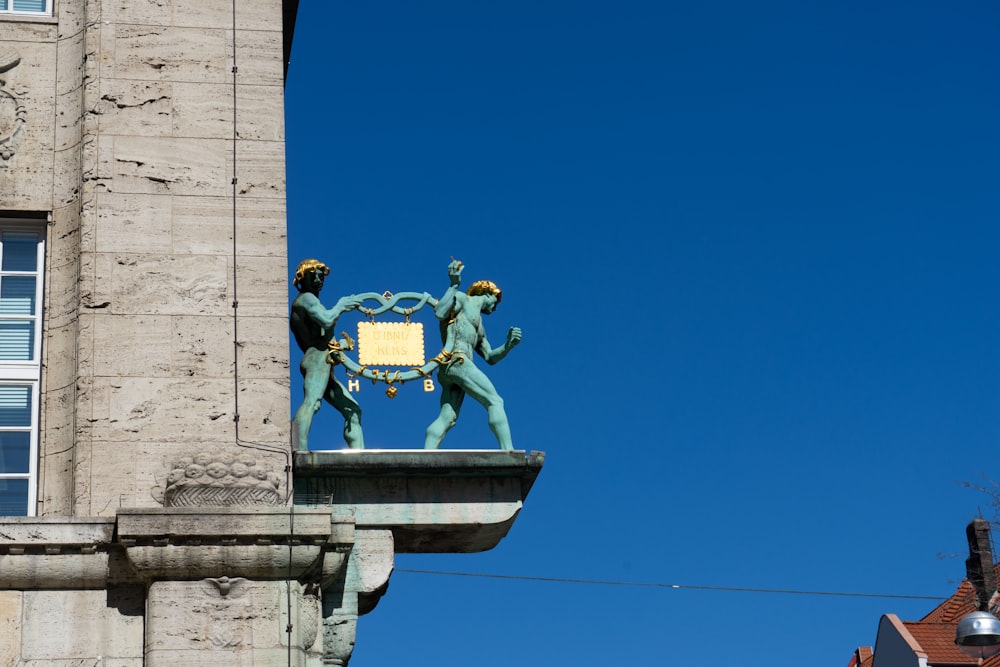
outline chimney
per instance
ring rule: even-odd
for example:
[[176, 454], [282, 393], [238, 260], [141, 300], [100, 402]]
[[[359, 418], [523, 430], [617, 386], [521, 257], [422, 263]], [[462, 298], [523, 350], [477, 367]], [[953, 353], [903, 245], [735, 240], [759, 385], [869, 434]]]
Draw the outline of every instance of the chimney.
[[966, 561], [967, 577], [975, 589], [977, 601], [976, 607], [978, 611], [989, 611], [989, 604], [992, 597], [997, 590], [997, 585], [991, 548], [991, 536], [989, 523], [980, 517], [968, 524], [966, 531], [970, 555]]

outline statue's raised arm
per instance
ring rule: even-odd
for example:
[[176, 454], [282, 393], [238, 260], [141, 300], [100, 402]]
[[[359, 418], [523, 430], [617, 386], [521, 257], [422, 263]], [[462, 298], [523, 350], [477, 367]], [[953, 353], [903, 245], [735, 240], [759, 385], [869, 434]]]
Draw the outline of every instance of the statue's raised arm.
[[464, 265], [461, 261], [452, 259], [448, 267], [448, 273], [450, 285], [435, 307], [435, 314], [438, 319], [443, 320], [449, 319], [456, 304], [456, 298], [460, 295], [459, 288], [461, 281], [461, 275]]
[[521, 330], [516, 327], [509, 328], [505, 343], [495, 350], [489, 345], [481, 315], [493, 313], [502, 298], [502, 290], [490, 280], [476, 281], [465, 294], [458, 290], [464, 265], [455, 259], [448, 266], [450, 286], [437, 304], [435, 315], [446, 323], [443, 333], [447, 362], [439, 366], [438, 377], [442, 392], [439, 416], [426, 430], [425, 449], [437, 449], [446, 434], [456, 423], [465, 395], [469, 394], [487, 409], [489, 425], [502, 449], [513, 450], [509, 426], [502, 399], [489, 379], [474, 363], [474, 352], [479, 354], [492, 365], [506, 356], [521, 341]]

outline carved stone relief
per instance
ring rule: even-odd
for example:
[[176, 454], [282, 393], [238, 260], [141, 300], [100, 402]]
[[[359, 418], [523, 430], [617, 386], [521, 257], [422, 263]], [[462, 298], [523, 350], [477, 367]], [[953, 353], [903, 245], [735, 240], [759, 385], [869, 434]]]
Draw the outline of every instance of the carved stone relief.
[[244, 644], [251, 645], [248, 626], [245, 620], [253, 615], [252, 601], [247, 594], [250, 590], [247, 579], [237, 577], [233, 578], [225, 577], [203, 579], [205, 593], [209, 600], [204, 607], [206, 614], [205, 639], [218, 649], [236, 649]]
[[[16, 143], [27, 116], [26, 108], [17, 92], [8, 87], [6, 77], [0, 77], [0, 168], [7, 168], [10, 159], [14, 156], [16, 149]], [[0, 75], [10, 71], [20, 63], [20, 55], [9, 46], [2, 46], [0, 50]]]
[[163, 481], [152, 490], [152, 496], [168, 507], [230, 506], [263, 505], [274, 506], [282, 504], [283, 478], [272, 470], [272, 466], [249, 453], [238, 454], [218, 449], [210, 449], [193, 455], [180, 457], [167, 463], [169, 471]]
[[323, 619], [323, 662], [324, 666], [341, 667], [346, 667], [353, 652], [356, 639], [357, 617], [348, 615], [335, 614]]

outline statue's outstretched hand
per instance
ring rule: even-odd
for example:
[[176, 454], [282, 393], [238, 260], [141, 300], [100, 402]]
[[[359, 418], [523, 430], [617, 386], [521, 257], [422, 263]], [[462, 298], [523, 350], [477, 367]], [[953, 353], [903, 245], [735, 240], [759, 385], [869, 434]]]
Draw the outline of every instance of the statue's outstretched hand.
[[338, 300], [336, 308], [342, 312], [350, 311], [356, 309], [361, 303], [361, 299], [354, 295], [346, 296]]
[[448, 273], [451, 285], [457, 287], [460, 283], [461, 275], [464, 265], [461, 261], [452, 259], [448, 267]]
[[508, 331], [506, 345], [508, 349], [512, 348], [520, 343], [522, 335], [521, 329], [518, 327], [511, 327]]

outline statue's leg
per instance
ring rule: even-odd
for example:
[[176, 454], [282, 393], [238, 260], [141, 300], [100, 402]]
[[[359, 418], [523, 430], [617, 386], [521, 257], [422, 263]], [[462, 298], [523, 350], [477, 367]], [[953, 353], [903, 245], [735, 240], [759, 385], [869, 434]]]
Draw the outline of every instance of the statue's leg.
[[461, 369], [460, 380], [464, 390], [486, 408], [489, 426], [496, 438], [501, 449], [512, 451], [513, 447], [509, 424], [502, 399], [489, 379], [482, 371], [471, 364]]
[[333, 407], [337, 409], [344, 418], [344, 439], [350, 449], [364, 449], [364, 441], [361, 423], [361, 410], [359, 405], [350, 393], [333, 375], [331, 370], [330, 381], [326, 397]]
[[439, 380], [442, 384], [442, 391], [439, 415], [426, 429], [424, 449], [438, 449], [448, 431], [456, 424], [464, 397], [464, 392], [458, 385], [445, 381], [439, 376]]
[[320, 409], [328, 377], [327, 365], [322, 355], [317, 356], [321, 363], [316, 363], [316, 359], [311, 358], [315, 355], [307, 355], [303, 360], [300, 367], [304, 377], [304, 400], [294, 415], [292, 426], [296, 433], [298, 449], [302, 451], [308, 450], [308, 439], [314, 414]]

